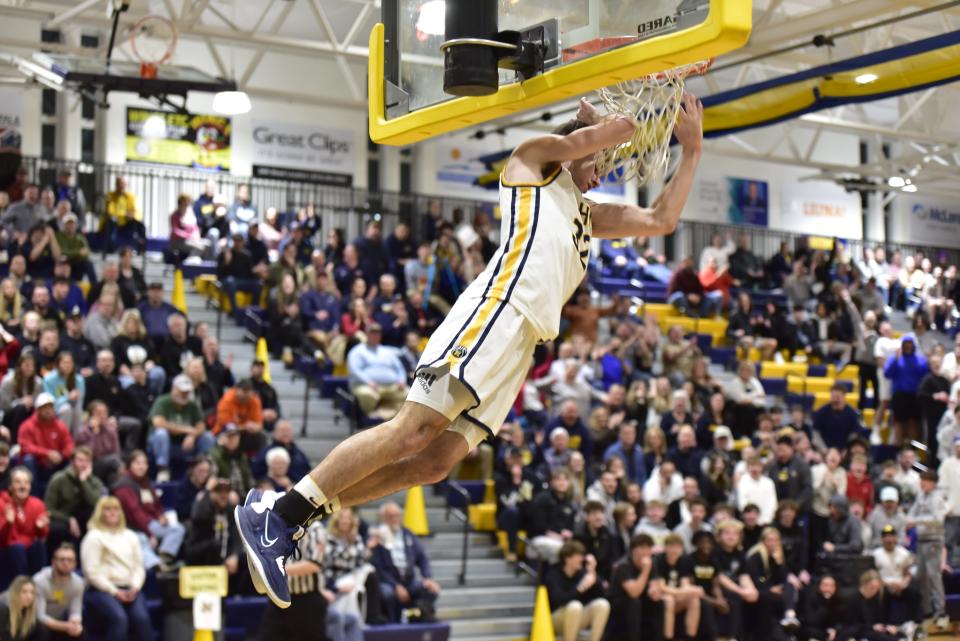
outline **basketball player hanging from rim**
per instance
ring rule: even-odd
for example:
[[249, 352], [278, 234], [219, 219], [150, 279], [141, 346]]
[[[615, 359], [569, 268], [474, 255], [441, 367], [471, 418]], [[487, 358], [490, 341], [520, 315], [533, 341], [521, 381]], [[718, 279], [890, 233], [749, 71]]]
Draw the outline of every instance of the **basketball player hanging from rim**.
[[701, 154], [703, 106], [693, 95], [684, 92], [674, 135], [683, 152], [677, 171], [650, 208], [618, 204], [594, 204], [581, 195], [600, 184], [594, 158], [597, 152], [628, 141], [636, 130], [633, 119], [621, 116], [605, 119], [584, 99], [576, 118], [549, 135], [532, 139], [516, 147], [502, 173], [500, 187], [501, 245], [486, 268], [464, 292], [427, 344], [405, 404], [394, 419], [356, 434], [339, 444], [313, 471], [286, 494], [252, 491], [235, 515], [256, 587], [283, 609], [291, 604], [283, 564], [295, 547], [302, 526], [313, 519], [418, 485], [439, 482], [458, 461], [501, 426], [525, 379], [536, 343], [557, 337], [562, 305], [580, 285], [586, 273], [591, 238], [644, 237], [672, 233], [686, 202]]

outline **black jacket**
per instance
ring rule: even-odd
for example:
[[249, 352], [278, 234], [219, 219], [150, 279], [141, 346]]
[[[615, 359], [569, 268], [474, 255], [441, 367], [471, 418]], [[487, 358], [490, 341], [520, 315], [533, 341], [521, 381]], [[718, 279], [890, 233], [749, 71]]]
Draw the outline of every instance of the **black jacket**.
[[558, 498], [552, 490], [539, 493], [530, 506], [528, 529], [528, 533], [530, 537], [543, 535], [548, 531], [559, 533], [564, 530], [573, 531], [575, 526], [576, 510], [570, 498]]
[[569, 577], [563, 572], [561, 564], [552, 565], [547, 571], [544, 580], [544, 584], [547, 589], [551, 611], [555, 611], [573, 601], [579, 601], [586, 604], [593, 600], [605, 596], [599, 578], [592, 587], [582, 593], [577, 591], [577, 586], [586, 574], [584, 570], [579, 571], [573, 577]]
[[205, 357], [203, 364], [208, 381], [211, 385], [218, 397], [222, 396], [226, 388], [234, 386], [235, 380], [233, 374], [219, 359], [210, 364]]
[[785, 561], [785, 565], [789, 573], [797, 574], [806, 569], [809, 563], [809, 556], [807, 535], [801, 527], [795, 524], [790, 529], [778, 524], [776, 526], [781, 536], [781, 541], [784, 551]]
[[208, 493], [204, 493], [199, 500], [193, 503], [188, 531], [183, 546], [183, 558], [188, 565], [222, 565], [228, 556], [240, 554], [240, 541], [230, 505], [221, 510], [214, 505]]
[[88, 404], [94, 400], [100, 400], [107, 405], [109, 414], [113, 416], [121, 415], [136, 416], [132, 411], [130, 398], [116, 377], [105, 377], [97, 371], [85, 378], [85, 396], [84, 403]]
[[590, 532], [585, 522], [576, 529], [574, 536], [574, 540], [578, 541], [586, 547], [588, 554], [592, 554], [597, 559], [597, 575], [600, 580], [609, 580], [613, 563], [619, 558], [615, 556], [614, 542], [612, 535], [606, 527], [602, 527], [595, 535]]
[[222, 280], [229, 276], [241, 279], [247, 279], [254, 278], [253, 268], [255, 264], [252, 256], [248, 249], [244, 248], [239, 250], [230, 250], [228, 259], [226, 251], [220, 254], [218, 259], [217, 272], [218, 278]]
[[825, 599], [818, 592], [815, 585], [811, 585], [804, 596], [801, 605], [801, 614], [800, 618], [804, 627], [818, 632], [840, 627], [845, 615], [844, 603], [840, 593], [836, 593], [832, 599]]
[[769, 592], [771, 588], [779, 585], [783, 585], [786, 581], [788, 572], [786, 566], [776, 562], [772, 556], [768, 556], [768, 562], [765, 567], [760, 552], [755, 552], [749, 555], [746, 561], [746, 569], [758, 591], [762, 594]]
[[69, 351], [73, 356], [77, 370], [94, 367], [96, 358], [96, 349], [90, 340], [82, 335], [78, 338], [73, 338], [65, 331], [60, 334], [60, 349]]
[[801, 513], [809, 512], [812, 502], [813, 495], [811, 470], [809, 465], [799, 457], [795, 455], [783, 465], [776, 457], [767, 465], [766, 474], [775, 484], [778, 500], [790, 498], [797, 502]]
[[917, 392], [924, 418], [928, 425], [935, 429], [947, 408], [947, 404], [941, 401], [933, 399], [933, 395], [940, 392], [945, 392], [949, 394], [951, 386], [950, 382], [944, 376], [928, 373], [921, 381]]
[[845, 626], [849, 626], [851, 634], [858, 634], [870, 630], [874, 624], [885, 622], [883, 605], [879, 593], [873, 599], [866, 599], [856, 588], [844, 593], [843, 597], [845, 605], [843, 609], [844, 616], [842, 620]]
[[265, 381], [259, 381], [251, 380], [254, 389], [261, 401], [261, 405], [263, 410], [271, 409], [277, 411], [280, 415], [280, 408], [277, 394], [275, 388], [270, 384]]
[[111, 340], [110, 348], [114, 355], [115, 361], [118, 368], [122, 365], [131, 366], [132, 362], [130, 358], [130, 348], [135, 346], [140, 347], [145, 351], [148, 359], [154, 359], [156, 355], [156, 347], [149, 337], [145, 337], [142, 339], [132, 339], [123, 335], [118, 335]]
[[[169, 380], [182, 372], [184, 358], [190, 358], [202, 355], [202, 347], [199, 340], [192, 336], [188, 336], [185, 342], [181, 344], [177, 342], [171, 337], [164, 341], [163, 345], [159, 352], [159, 358], [158, 363], [165, 371]], [[189, 352], [189, 356], [183, 356]]]
[[49, 638], [48, 628], [38, 621], [31, 633], [25, 636], [12, 636], [10, 629], [10, 617], [8, 604], [4, 602], [0, 602], [0, 641], [47, 641]]
[[136, 418], [145, 424], [150, 411], [157, 396], [156, 392], [151, 391], [147, 384], [140, 385], [135, 382], [125, 390], [129, 400], [129, 416]]

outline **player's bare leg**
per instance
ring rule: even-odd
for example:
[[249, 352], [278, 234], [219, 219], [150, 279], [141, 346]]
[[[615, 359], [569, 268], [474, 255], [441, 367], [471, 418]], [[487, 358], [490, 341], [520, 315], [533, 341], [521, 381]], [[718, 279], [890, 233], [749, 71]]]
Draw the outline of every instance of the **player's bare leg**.
[[387, 465], [422, 452], [449, 426], [449, 420], [437, 411], [416, 403], [406, 402], [396, 417], [382, 424], [354, 435], [342, 442], [310, 474], [299, 481], [293, 489], [282, 496], [269, 492], [237, 508], [234, 517], [253, 572], [272, 601], [279, 607], [290, 607], [290, 597], [284, 567], [286, 559], [293, 551], [303, 526], [319, 511], [331, 513], [339, 508], [341, 491], [360, 482]]
[[342, 508], [353, 507], [414, 486], [439, 482], [446, 477], [452, 466], [464, 458], [468, 452], [468, 442], [458, 433], [445, 431], [421, 452], [385, 466], [340, 493], [340, 503]]
[[286, 497], [278, 501], [276, 511], [290, 523], [305, 523], [315, 511], [323, 507], [335, 512], [337, 498], [342, 491], [356, 484], [385, 466], [424, 451], [449, 425], [449, 420], [437, 411], [418, 403], [406, 402], [395, 417], [377, 426], [357, 433], [337, 445], [334, 450], [303, 479], [295, 487], [296, 492], [288, 493], [290, 503], [300, 498], [302, 505], [283, 505], [288, 501]]

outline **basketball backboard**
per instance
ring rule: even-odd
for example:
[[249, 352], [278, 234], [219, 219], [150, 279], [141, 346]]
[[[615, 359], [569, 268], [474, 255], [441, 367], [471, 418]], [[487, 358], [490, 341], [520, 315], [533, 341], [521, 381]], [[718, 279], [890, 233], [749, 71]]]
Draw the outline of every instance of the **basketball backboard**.
[[232, 91], [237, 88], [234, 82], [215, 77], [194, 67], [178, 65], [163, 65], [157, 69], [155, 77], [146, 78], [141, 75], [140, 64], [131, 61], [115, 60], [108, 65], [103, 60], [83, 56], [36, 53], [29, 59], [9, 55], [9, 62], [24, 74], [51, 88], [58, 89], [69, 89], [83, 92], [110, 91], [130, 92], [149, 97], [185, 96], [192, 91], [209, 92]]
[[382, 0], [382, 23], [371, 32], [369, 68], [370, 137], [378, 143], [404, 145], [517, 112], [565, 100], [623, 80], [714, 57], [743, 45], [751, 32], [751, 0], [498, 0], [498, 29], [519, 31], [525, 39], [542, 44], [543, 66], [522, 82], [515, 70], [499, 70], [499, 90], [490, 95], [459, 98], [444, 94], [444, 57], [440, 47], [446, 42], [444, 21], [447, 3], [461, 0]]

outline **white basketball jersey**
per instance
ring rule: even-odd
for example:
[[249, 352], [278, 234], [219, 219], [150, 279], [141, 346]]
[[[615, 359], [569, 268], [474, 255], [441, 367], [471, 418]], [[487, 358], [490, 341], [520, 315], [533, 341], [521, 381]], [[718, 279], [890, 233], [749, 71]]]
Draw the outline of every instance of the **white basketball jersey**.
[[568, 170], [560, 168], [540, 184], [512, 184], [500, 179], [501, 245], [485, 269], [463, 294], [471, 298], [487, 298], [505, 301], [517, 308], [533, 325], [540, 340], [554, 339], [558, 334], [562, 307], [582, 282], [587, 268], [591, 237], [591, 220], [589, 206], [583, 199]]

